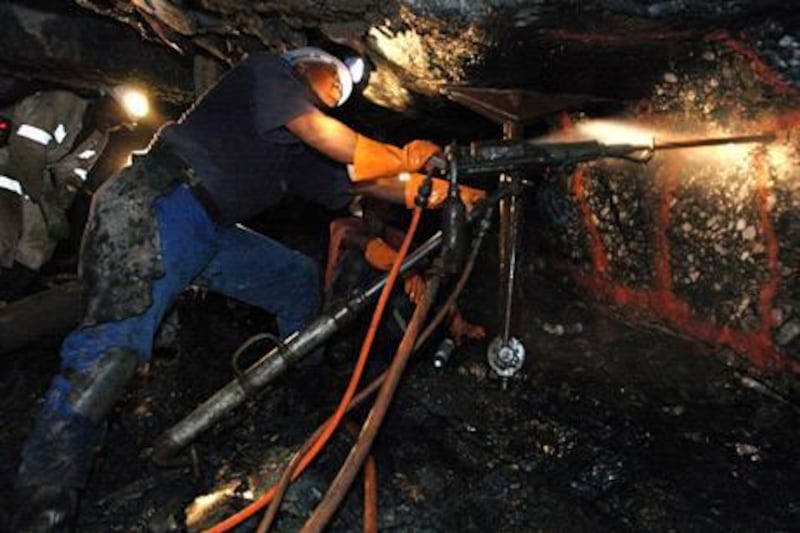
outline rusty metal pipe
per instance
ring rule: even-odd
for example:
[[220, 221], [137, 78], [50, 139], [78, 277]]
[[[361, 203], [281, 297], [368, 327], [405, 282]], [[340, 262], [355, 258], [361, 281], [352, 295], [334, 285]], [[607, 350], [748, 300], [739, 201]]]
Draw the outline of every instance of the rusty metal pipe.
[[[426, 342], [449, 313], [470, 277], [483, 241], [490, 226], [494, 207], [490, 206], [485, 210], [473, 241], [471, 253], [458, 281], [438, 313], [418, 337], [414, 346], [414, 353]], [[326, 426], [333, 419], [329, 419], [316, 429], [313, 434], [309, 436], [301, 447], [294, 455], [276, 486], [276, 493], [257, 530], [268, 531], [271, 524], [273, 524], [279, 510], [280, 502], [288, 489], [296, 468], [302, 457], [311, 447]], [[355, 396], [347, 408], [347, 413], [357, 407], [381, 386], [388, 373], [387, 369]], [[371, 516], [377, 505], [370, 503], [369, 508], [369, 515], [365, 508], [364, 525], [364, 531], [373, 531], [372, 526], [377, 527], [377, 516]], [[371, 457], [365, 466], [365, 476], [367, 476], [370, 462]], [[371, 494], [370, 497], [377, 499], [377, 494]], [[365, 493], [365, 507], [367, 498]]]
[[[385, 275], [366, 289], [357, 293], [344, 303], [320, 316], [302, 331], [294, 333], [284, 341], [284, 346], [274, 348], [242, 373], [239, 379], [233, 380], [196, 408], [187, 416], [162, 434], [154, 443], [152, 459], [157, 462], [164, 462], [191, 442], [200, 434], [222, 419], [224, 415], [245, 401], [250, 391], [264, 386], [329, 339], [344, 326], [354, 321], [356, 317], [382, 289], [386, 281]], [[440, 230], [410, 254], [401, 267], [401, 272], [406, 272], [432, 253], [441, 245], [442, 235]], [[498, 189], [468, 214], [468, 223], [478, 220], [486, 210], [510, 194], [510, 190]]]
[[666, 150], [716, 146], [728, 144], [770, 143], [775, 141], [778, 136], [774, 133], [769, 133], [737, 136], [725, 137], [719, 137], [692, 139], [680, 141], [660, 142], [655, 142], [652, 148], [656, 150]]
[[[266, 354], [241, 374], [239, 379], [233, 380], [200, 405], [190, 414], [160, 436], [154, 445], [153, 458], [156, 462], [163, 462], [190, 443], [201, 433], [217, 422], [229, 411], [244, 402], [249, 392], [266, 385], [306, 355], [321, 345], [343, 327], [353, 322], [358, 315], [380, 291], [385, 284], [386, 275], [365, 290], [354, 295], [348, 301], [336, 308], [319, 316], [303, 330], [290, 335], [283, 343]], [[438, 248], [441, 242], [441, 233], [440, 231], [409, 255], [401, 268], [401, 272], [405, 272]]]

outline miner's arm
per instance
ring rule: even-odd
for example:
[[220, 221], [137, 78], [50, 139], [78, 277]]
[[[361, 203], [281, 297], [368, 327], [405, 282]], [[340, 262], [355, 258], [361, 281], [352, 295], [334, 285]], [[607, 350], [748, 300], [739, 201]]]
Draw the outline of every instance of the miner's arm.
[[[311, 146], [338, 162], [351, 165], [350, 175], [355, 184], [354, 192], [383, 199], [395, 203], [405, 204], [409, 208], [414, 207], [414, 198], [423, 178], [417, 171], [423, 168], [430, 158], [440, 151], [439, 147], [430, 142], [421, 140], [412, 141], [401, 148], [376, 141], [358, 133], [339, 121], [315, 109], [300, 115], [286, 123], [287, 129]], [[429, 206], [436, 206], [445, 199], [448, 184], [442, 180], [435, 180]], [[462, 187], [461, 191], [465, 201], [470, 204], [483, 196], [483, 191]], [[397, 176], [408, 172], [407, 180], [398, 180]]]
[[33, 201], [38, 202], [43, 195], [45, 174], [51, 144], [56, 144], [55, 132], [58, 126], [55, 112], [38, 94], [19, 103], [13, 113], [13, 131], [8, 142], [9, 164], [13, 173], [13, 178], [21, 183], [24, 191]]
[[339, 121], [326, 115], [314, 107], [309, 112], [297, 116], [286, 124], [287, 129], [311, 146], [338, 162], [353, 165], [351, 175], [353, 181], [369, 180], [396, 175], [403, 172], [415, 172], [421, 169], [430, 158], [441, 150], [433, 143], [422, 140], [412, 141], [401, 148], [388, 144], [379, 142], [358, 133]]

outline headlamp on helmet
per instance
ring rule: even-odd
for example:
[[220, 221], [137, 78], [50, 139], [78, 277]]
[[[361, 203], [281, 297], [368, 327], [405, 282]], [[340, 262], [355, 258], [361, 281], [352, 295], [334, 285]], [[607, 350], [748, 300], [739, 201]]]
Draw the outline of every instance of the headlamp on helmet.
[[364, 58], [357, 56], [352, 56], [345, 58], [344, 62], [350, 73], [354, 84], [357, 85], [361, 83], [365, 76], [367, 68]]
[[116, 101], [125, 112], [131, 122], [135, 123], [147, 115], [150, 109], [148, 98], [142, 90], [128, 85], [119, 85], [110, 89], [108, 92], [112, 98]]

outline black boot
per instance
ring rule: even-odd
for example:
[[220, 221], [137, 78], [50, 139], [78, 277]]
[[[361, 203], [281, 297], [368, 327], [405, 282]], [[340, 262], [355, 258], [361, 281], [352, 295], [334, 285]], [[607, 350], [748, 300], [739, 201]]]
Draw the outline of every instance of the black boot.
[[12, 523], [13, 531], [20, 533], [69, 532], [74, 530], [78, 499], [77, 491], [73, 488], [54, 486], [42, 486], [38, 487], [27, 487], [21, 490], [17, 497], [17, 509]]
[[89, 476], [93, 456], [101, 440], [104, 419], [134, 373], [137, 360], [136, 352], [125, 348], [115, 348], [108, 351], [89, 368], [81, 372], [67, 370], [54, 380], [31, 434], [22, 451], [22, 459], [17, 477], [17, 506], [14, 531], [69, 531], [73, 528], [77, 507], [77, 487], [83, 487]]

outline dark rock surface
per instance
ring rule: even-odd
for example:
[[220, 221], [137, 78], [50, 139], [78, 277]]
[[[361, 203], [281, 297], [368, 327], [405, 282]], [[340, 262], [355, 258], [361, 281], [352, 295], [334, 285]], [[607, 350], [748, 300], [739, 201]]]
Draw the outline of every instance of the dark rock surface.
[[[733, 347], [764, 368], [796, 370], [800, 354], [795, 343], [797, 277], [794, 256], [799, 244], [790, 228], [798, 207], [798, 146], [794, 133], [796, 92], [771, 76], [725, 36], [721, 40], [698, 44], [683, 57], [696, 58], [664, 72], [651, 97], [623, 122], [660, 141], [744, 134], [770, 130], [778, 126], [779, 140], [765, 147], [750, 145], [657, 153], [647, 165], [600, 162], [577, 170], [570, 178], [545, 182], [544, 197], [558, 197], [554, 185], [561, 185], [560, 212], [571, 214], [566, 219], [545, 204], [542, 211], [550, 241], [555, 242], [556, 254], [566, 258], [613, 302], [647, 308], [680, 331]], [[579, 116], [575, 126], [580, 133], [583, 118]]]
[[[504, 388], [489, 375], [482, 344], [461, 348], [440, 372], [432, 367], [430, 346], [409, 370], [375, 451], [379, 477], [381, 529], [454, 531], [795, 530], [800, 518], [796, 371], [800, 362], [800, 225], [796, 124], [800, 52], [797, 9], [782, 0], [561, 1], [247, 2], [234, 0], [110, 2], [79, 0], [66, 9], [63, 2], [9, 2], [0, 6], [6, 24], [0, 70], [15, 78], [2, 97], [19, 96], [19, 84], [62, 86], [91, 93], [108, 81], [142, 79], [165, 101], [183, 107], [202, 84], [207, 61], [220, 70], [249, 51], [336, 40], [363, 49], [378, 66], [368, 99], [406, 114], [402, 119], [361, 99], [342, 111], [353, 123], [393, 141], [429, 135], [441, 141], [499, 137], [500, 128], [444, 102], [439, 87], [451, 83], [594, 95], [615, 102], [606, 109], [569, 110], [573, 124], [613, 112], [672, 137], [780, 129], [781, 142], [762, 156], [732, 152], [711, 158], [657, 155], [646, 169], [633, 163], [597, 164], [528, 178], [540, 184], [528, 193], [515, 331], [525, 342], [530, 355], [522, 376]], [[79, 531], [165, 531], [183, 528], [187, 506], [201, 495], [224, 493], [209, 514], [227, 514], [275, 476], [288, 454], [329, 414], [351, 368], [346, 360], [292, 372], [201, 438], [182, 464], [160, 469], [148, 461], [148, 447], [159, 434], [232, 377], [229, 356], [247, 336], [265, 330], [271, 318], [211, 296], [184, 304], [178, 353], [160, 353], [115, 411], [91, 484], [83, 499]], [[41, 395], [58, 366], [56, 337], [20, 353], [3, 354], [7, 366], [0, 383], [5, 401], [0, 410], [0, 500], [5, 518], [13, 511], [11, 492], [19, 451]], [[340, 437], [287, 499], [279, 530], [296, 530], [322, 494], [352, 442]], [[466, 315], [496, 329], [494, 253], [491, 246], [463, 301]], [[331, 530], [360, 530], [360, 494], [354, 490]], [[557, 116], [531, 123], [530, 134], [556, 131]], [[315, 257], [325, 243], [317, 235]], [[26, 8], [40, 13], [19, 17]]]
[[[746, 371], [735, 358], [723, 357], [706, 346], [624, 320], [563, 290], [563, 285], [533, 273], [520, 296], [530, 304], [521, 309], [515, 326], [530, 350], [522, 376], [503, 388], [487, 369], [484, 344], [471, 344], [457, 350], [443, 369], [434, 369], [431, 346], [421, 352], [408, 370], [375, 448], [379, 485], [380, 530], [449, 531], [510, 531], [542, 529], [570, 531], [735, 530], [792, 531], [800, 518], [800, 468], [793, 445], [797, 440], [798, 395]], [[79, 531], [166, 531], [182, 529], [187, 508], [196, 498], [206, 514], [191, 514], [194, 525], [225, 515], [247, 503], [248, 494], [275, 477], [292, 450], [332, 411], [352, 367], [350, 360], [292, 371], [210, 431], [172, 468], [155, 467], [147, 458], [148, 448], [159, 433], [232, 377], [229, 355], [246, 336], [263, 330], [270, 317], [211, 296], [181, 305], [180, 352], [158, 352], [148, 372], [140, 377], [115, 411], [90, 486], [83, 499]], [[8, 369], [0, 383], [7, 399], [1, 410], [7, 428], [0, 441], [3, 512], [12, 512], [10, 489], [20, 447], [36, 407], [36, 400], [56, 366], [55, 342], [45, 342], [23, 354], [7, 354]], [[277, 530], [296, 531], [325, 490], [353, 441], [339, 435], [286, 499]], [[494, 312], [480, 303], [492, 299], [494, 271], [489, 260], [479, 268], [463, 300], [466, 317], [493, 326]], [[356, 531], [361, 529], [361, 490], [359, 481], [338, 515], [330, 531]], [[368, 373], [373, 374], [386, 363], [386, 353], [378, 353]], [[214, 503], [200, 495], [227, 494]], [[363, 409], [351, 417], [360, 422]]]

